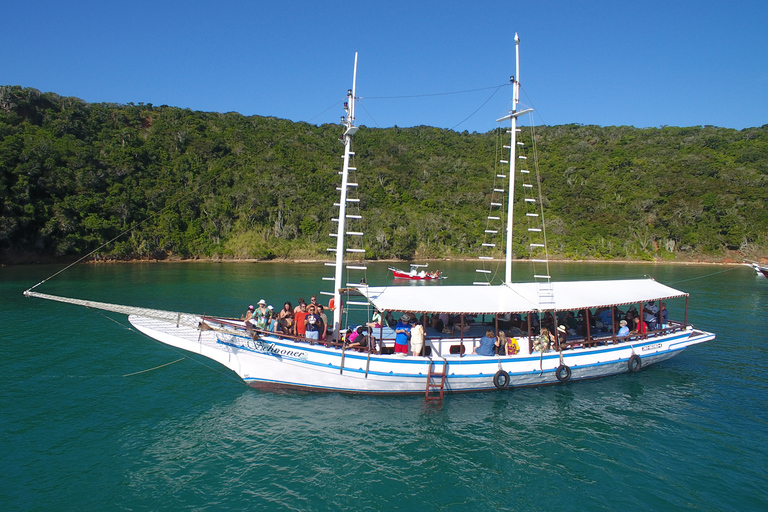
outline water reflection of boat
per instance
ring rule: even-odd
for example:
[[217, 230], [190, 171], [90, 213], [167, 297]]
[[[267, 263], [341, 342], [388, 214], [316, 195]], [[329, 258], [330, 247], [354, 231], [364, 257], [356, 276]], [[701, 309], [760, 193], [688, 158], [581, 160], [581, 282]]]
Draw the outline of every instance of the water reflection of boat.
[[388, 267], [389, 271], [393, 272], [394, 278], [397, 279], [424, 280], [445, 279], [441, 270], [430, 271], [422, 270], [418, 270], [428, 267], [428, 264], [410, 264], [410, 270], [406, 271], [393, 267]]

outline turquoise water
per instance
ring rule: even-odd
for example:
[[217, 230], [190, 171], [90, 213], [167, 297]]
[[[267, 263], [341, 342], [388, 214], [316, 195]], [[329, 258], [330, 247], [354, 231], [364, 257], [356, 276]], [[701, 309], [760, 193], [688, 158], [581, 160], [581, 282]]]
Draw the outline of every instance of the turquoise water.
[[[274, 393], [249, 389], [234, 374], [212, 362], [166, 347], [130, 329], [124, 316], [22, 297], [21, 292], [59, 268], [49, 267], [0, 267], [2, 391], [0, 395], [0, 510], [412, 510], [416, 511], [509, 510], [758, 510], [768, 510], [768, 378], [764, 313], [768, 308], [768, 281], [747, 268], [625, 264], [558, 264], [550, 271], [559, 279], [635, 278], [647, 275], [691, 293], [689, 321], [719, 337], [640, 373], [549, 387], [447, 397], [441, 405], [425, 404], [422, 397], [361, 397], [336, 394]], [[263, 297], [276, 306], [319, 291], [325, 268], [317, 264], [219, 264], [197, 263], [77, 266], [40, 287], [38, 291], [134, 305], [213, 314], [241, 315], [247, 305]], [[474, 263], [440, 263], [451, 285], [474, 280]], [[369, 284], [391, 283], [383, 263], [369, 271]], [[673, 317], [681, 316], [684, 302], [670, 310]]]

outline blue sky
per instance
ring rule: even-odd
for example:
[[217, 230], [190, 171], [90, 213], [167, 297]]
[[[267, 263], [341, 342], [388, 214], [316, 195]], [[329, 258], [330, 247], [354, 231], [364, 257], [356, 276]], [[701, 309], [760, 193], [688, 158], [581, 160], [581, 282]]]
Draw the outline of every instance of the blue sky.
[[82, 0], [78, 2], [28, 0], [5, 4], [0, 35], [0, 84], [18, 85], [80, 98], [88, 102], [149, 103], [201, 110], [279, 117], [316, 124], [338, 122], [346, 89], [351, 87], [354, 53], [359, 51], [357, 124], [377, 127], [426, 125], [480, 132], [491, 130], [510, 107], [511, 86], [500, 87], [514, 72], [514, 31], [520, 34], [522, 102], [536, 108], [536, 124], [579, 124], [650, 126], [687, 126], [707, 124], [739, 129], [768, 124], [768, 0], [565, 1], [561, 0], [326, 1], [125, 1], [119, 2]]

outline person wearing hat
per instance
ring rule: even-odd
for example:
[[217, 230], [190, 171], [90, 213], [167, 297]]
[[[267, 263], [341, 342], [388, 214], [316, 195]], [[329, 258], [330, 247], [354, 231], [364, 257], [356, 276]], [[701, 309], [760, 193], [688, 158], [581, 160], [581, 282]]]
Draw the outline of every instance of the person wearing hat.
[[320, 315], [318, 313], [316, 304], [311, 304], [306, 308], [308, 312], [304, 317], [305, 333], [306, 338], [316, 340], [320, 340], [321, 332], [325, 331], [325, 326]]
[[628, 324], [626, 320], [623, 319], [619, 322], [620, 328], [617, 334], [618, 337], [622, 337], [629, 336], [629, 332]]
[[567, 327], [564, 325], [559, 325], [557, 328], [557, 333], [558, 345], [561, 349], [566, 348], [565, 346], [567, 335]]
[[258, 308], [254, 314], [255, 325], [257, 329], [266, 330], [272, 315], [270, 310], [267, 307], [266, 301], [262, 298], [258, 303]]
[[407, 355], [409, 340], [411, 333], [411, 327], [409, 323], [410, 316], [406, 313], [401, 316], [400, 321], [396, 324], [395, 329], [396, 334], [394, 352], [397, 354]]

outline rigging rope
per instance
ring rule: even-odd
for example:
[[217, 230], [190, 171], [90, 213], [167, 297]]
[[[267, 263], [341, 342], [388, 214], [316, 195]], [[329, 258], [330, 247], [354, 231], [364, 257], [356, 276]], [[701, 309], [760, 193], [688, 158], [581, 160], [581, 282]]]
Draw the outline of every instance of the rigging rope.
[[378, 96], [360, 97], [366, 99], [400, 99], [415, 98], [426, 97], [441, 96], [459, 94], [482, 91], [487, 90], [494, 89], [498, 89], [505, 86], [510, 86], [512, 83], [505, 83], [498, 86], [494, 86], [476, 89], [448, 92], [427, 94], [415, 95], [387, 96]]
[[682, 280], [670, 282], [669, 285], [690, 281], [705, 278], [724, 273], [740, 268], [740, 266], [734, 266], [734, 267], [724, 270], [717, 272], [712, 273], [705, 275]]
[[477, 109], [464, 119], [460, 122], [452, 127], [451, 126], [451, 131], [465, 122], [472, 117], [484, 106], [490, 101], [501, 88], [508, 84], [504, 84], [497, 87], [494, 91]]

